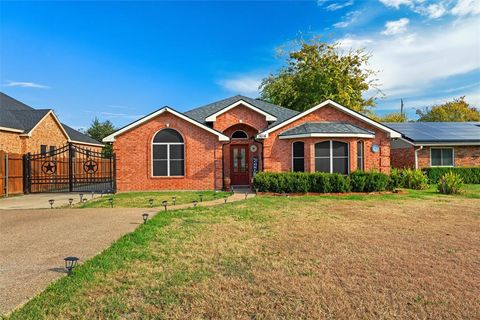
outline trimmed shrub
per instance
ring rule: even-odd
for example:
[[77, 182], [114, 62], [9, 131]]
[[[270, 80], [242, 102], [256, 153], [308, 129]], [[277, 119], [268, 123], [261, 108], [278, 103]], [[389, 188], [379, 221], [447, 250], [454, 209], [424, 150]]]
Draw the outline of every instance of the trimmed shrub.
[[437, 187], [438, 192], [442, 193], [443, 194], [457, 194], [462, 193], [463, 180], [460, 176], [460, 175], [453, 172], [447, 172], [440, 178]]
[[331, 192], [340, 193], [350, 192], [350, 178], [341, 174], [336, 173], [332, 173], [330, 177]]
[[460, 176], [464, 183], [473, 184], [480, 184], [480, 167], [432, 167], [423, 169], [427, 176], [430, 183], [438, 183], [441, 177], [445, 174], [449, 172], [453, 172]]
[[367, 178], [364, 172], [358, 171], [354, 171], [350, 176], [350, 180], [351, 190], [354, 192], [364, 192], [367, 180]]
[[390, 182], [390, 178], [388, 175], [378, 172], [365, 172], [366, 178], [366, 182], [364, 190], [364, 192], [368, 192], [383, 191], [387, 190], [388, 187]]
[[331, 184], [330, 183], [330, 179], [331, 175], [327, 173], [317, 172], [310, 174], [309, 179], [310, 180], [309, 191], [312, 192], [325, 193], [332, 192]]
[[351, 191], [360, 192], [366, 192], [383, 191], [388, 188], [390, 181], [389, 176], [385, 174], [376, 172], [355, 172], [348, 176], [336, 173], [332, 174], [319, 172], [311, 173], [300, 172], [270, 173], [260, 172], [255, 175], [253, 183], [254, 188], [261, 192], [290, 193], [304, 193], [308, 192], [325, 193], [343, 193]]

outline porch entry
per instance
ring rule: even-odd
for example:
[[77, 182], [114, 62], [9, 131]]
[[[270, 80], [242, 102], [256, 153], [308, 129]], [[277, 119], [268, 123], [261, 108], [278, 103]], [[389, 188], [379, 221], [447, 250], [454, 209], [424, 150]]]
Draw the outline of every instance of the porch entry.
[[248, 167], [249, 159], [248, 150], [248, 145], [233, 145], [230, 147], [231, 153], [231, 166], [230, 171], [231, 185], [250, 185], [249, 176], [249, 171]]

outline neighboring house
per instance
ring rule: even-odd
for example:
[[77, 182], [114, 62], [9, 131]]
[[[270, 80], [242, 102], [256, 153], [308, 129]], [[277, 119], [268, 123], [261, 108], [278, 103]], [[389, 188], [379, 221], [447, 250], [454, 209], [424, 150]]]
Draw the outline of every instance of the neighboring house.
[[328, 100], [301, 113], [255, 99], [242, 96], [235, 96], [183, 113], [168, 107], [164, 107], [120, 129], [102, 141], [112, 143], [117, 159], [117, 187], [118, 191], [137, 190], [157, 190], [180, 189], [190, 190], [211, 189], [227, 189], [233, 186], [249, 186], [255, 172], [261, 171], [274, 172], [303, 171], [310, 172], [316, 171], [346, 173], [356, 170], [375, 170], [390, 173], [390, 139], [401, 138], [400, 133], [361, 114]]
[[386, 123], [386, 125], [395, 130], [402, 133], [403, 137], [392, 142], [391, 147], [391, 157], [392, 167], [401, 168], [422, 168], [436, 166], [480, 166], [480, 122], [407, 122], [405, 123]]
[[70, 142], [98, 151], [103, 147], [103, 144], [87, 136], [60, 122], [52, 109], [35, 109], [5, 94], [0, 92], [0, 150], [10, 153], [24, 154], [27, 153], [47, 153]]

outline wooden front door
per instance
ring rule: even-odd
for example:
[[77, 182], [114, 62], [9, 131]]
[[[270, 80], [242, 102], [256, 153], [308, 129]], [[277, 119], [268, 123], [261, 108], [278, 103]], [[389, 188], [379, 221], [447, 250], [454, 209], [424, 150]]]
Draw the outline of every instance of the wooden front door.
[[249, 185], [249, 170], [248, 165], [249, 161], [248, 156], [248, 145], [233, 145], [230, 147], [231, 151], [231, 164], [230, 171], [231, 185]]

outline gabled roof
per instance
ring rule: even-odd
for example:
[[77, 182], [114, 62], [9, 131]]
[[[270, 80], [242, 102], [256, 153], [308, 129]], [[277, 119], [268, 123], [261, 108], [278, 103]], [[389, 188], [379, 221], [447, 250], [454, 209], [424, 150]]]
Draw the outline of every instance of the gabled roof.
[[69, 141], [91, 145], [103, 146], [103, 144], [80, 132], [60, 122], [53, 111], [50, 109], [35, 109], [1, 92], [0, 93], [0, 129], [2, 130], [15, 132], [26, 135], [30, 135], [33, 130], [47, 115], [52, 114], [52, 115], [58, 123]]
[[241, 101], [243, 101], [257, 109], [265, 114], [272, 116], [274, 118], [267, 118], [267, 121], [274, 121], [269, 126], [273, 126], [284, 121], [289, 118], [299, 113], [299, 112], [279, 106], [260, 100], [240, 95], [234, 96], [199, 107], [186, 112], [184, 114], [201, 123], [205, 124], [208, 122], [207, 118], [213, 116], [235, 104]]
[[124, 133], [125, 132], [134, 128], [141, 124], [150, 120], [165, 112], [168, 112], [180, 118], [217, 136], [218, 136], [219, 141], [229, 141], [229, 138], [225, 135], [188, 116], [173, 109], [167, 106], [165, 106], [125, 126], [111, 134], [103, 139], [103, 142], [114, 142], [116, 137]]
[[372, 132], [354, 125], [348, 123], [338, 122], [307, 122], [285, 131], [280, 134], [278, 138], [283, 139], [302, 138], [311, 137], [349, 137], [370, 138], [374, 138], [375, 134]]
[[404, 123], [385, 123], [385, 125], [390, 127], [395, 130], [402, 133], [404, 139], [416, 145], [455, 144], [455, 143], [466, 144], [480, 144], [480, 122], [406, 122]]
[[313, 107], [295, 115], [289, 118], [284, 121], [277, 124], [271, 126], [257, 135], [257, 138], [262, 139], [267, 138], [270, 133], [279, 129], [321, 108], [326, 106], [330, 106], [351, 116], [364, 122], [389, 134], [391, 138], [400, 138], [402, 134], [380, 123], [375, 121], [364, 115], [355, 111], [345, 107], [329, 99]]

